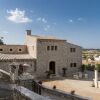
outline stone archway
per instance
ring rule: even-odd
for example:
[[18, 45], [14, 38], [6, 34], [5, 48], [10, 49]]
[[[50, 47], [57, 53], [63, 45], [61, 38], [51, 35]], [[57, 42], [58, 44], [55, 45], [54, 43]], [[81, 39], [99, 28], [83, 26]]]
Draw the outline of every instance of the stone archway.
[[55, 61], [51, 61], [50, 63], [49, 61], [49, 70], [52, 71], [53, 74], [55, 74], [55, 70], [56, 72], [55, 67]]

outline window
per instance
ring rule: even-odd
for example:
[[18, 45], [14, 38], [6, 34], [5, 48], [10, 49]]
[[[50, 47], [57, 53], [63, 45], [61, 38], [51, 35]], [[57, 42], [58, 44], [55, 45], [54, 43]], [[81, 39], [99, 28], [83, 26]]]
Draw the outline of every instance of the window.
[[77, 51], [75, 50], [77, 49], [73, 48], [73, 52]]
[[10, 49], [10, 51], [13, 51], [13, 49]]
[[76, 67], [78, 65], [75, 63], [70, 63], [70, 67]]
[[51, 50], [54, 50], [54, 46], [51, 46]]
[[72, 48], [70, 48], [70, 52], [72, 52]]
[[54, 51], [55, 49], [55, 51], [59, 48], [56, 46], [47, 46], [47, 50], [49, 51], [50, 50]]
[[76, 63], [74, 63], [74, 67], [76, 67]]
[[57, 50], [57, 46], [55, 46], [55, 50]]
[[3, 49], [0, 49], [0, 51], [3, 51]]
[[75, 52], [77, 50], [74, 48], [70, 48], [70, 52]]
[[47, 46], [47, 50], [50, 50], [50, 46]]
[[22, 51], [22, 49], [19, 49], [19, 51]]

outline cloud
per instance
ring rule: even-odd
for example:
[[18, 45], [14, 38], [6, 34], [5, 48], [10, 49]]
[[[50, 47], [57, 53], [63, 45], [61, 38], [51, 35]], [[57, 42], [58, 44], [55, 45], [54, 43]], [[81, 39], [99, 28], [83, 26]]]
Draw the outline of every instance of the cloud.
[[0, 35], [7, 34], [10, 32], [0, 29]]
[[10, 33], [7, 31], [2, 31], [2, 33], [6, 34]]
[[73, 20], [71, 19], [69, 19], [68, 22], [73, 23]]
[[79, 21], [82, 21], [84, 19], [80, 17], [76, 19]]
[[47, 23], [47, 20], [45, 18], [39, 17], [38, 16], [37, 21], [39, 21], [45, 23]]
[[37, 21], [41, 21], [41, 19], [43, 18], [39, 17], [38, 16]]
[[44, 29], [45, 31], [49, 31], [47, 30], [50, 29], [50, 25], [47, 25]]
[[32, 22], [32, 20], [26, 16], [25, 15], [25, 10], [20, 10], [17, 8], [14, 10], [12, 10], [8, 11], [7, 9], [7, 13], [10, 14], [7, 18], [9, 20], [16, 23], [23, 23]]

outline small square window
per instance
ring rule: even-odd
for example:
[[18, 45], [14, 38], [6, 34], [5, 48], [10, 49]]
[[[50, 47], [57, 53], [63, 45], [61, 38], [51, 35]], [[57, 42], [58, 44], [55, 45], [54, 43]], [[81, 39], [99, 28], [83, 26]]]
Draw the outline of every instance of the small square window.
[[77, 50], [74, 48], [70, 48], [70, 52], [75, 52]]
[[22, 49], [19, 49], [19, 51], [22, 51]]
[[10, 49], [10, 51], [13, 51], [13, 49]]
[[54, 50], [54, 46], [51, 46], [51, 50]]
[[74, 63], [74, 67], [76, 67], [76, 65], [78, 64]]
[[55, 50], [57, 50], [57, 46], [55, 46]]
[[47, 50], [50, 50], [50, 46], [47, 46]]
[[73, 48], [73, 52], [77, 51], [75, 50], [77, 49]]
[[3, 49], [0, 49], [0, 51], [3, 51]]
[[74, 51], [72, 50], [74, 49], [70, 48], [70, 52]]

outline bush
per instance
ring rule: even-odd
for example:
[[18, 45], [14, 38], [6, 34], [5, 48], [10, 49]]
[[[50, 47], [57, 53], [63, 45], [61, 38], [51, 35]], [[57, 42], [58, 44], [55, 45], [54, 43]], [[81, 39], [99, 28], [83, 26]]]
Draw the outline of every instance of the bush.
[[96, 68], [100, 73], [100, 64], [96, 64]]
[[81, 71], [84, 72], [85, 71], [85, 67], [84, 63], [81, 67]]
[[95, 65], [87, 64], [89, 65], [85, 65], [86, 70], [93, 71], [94, 71], [95, 67]]

